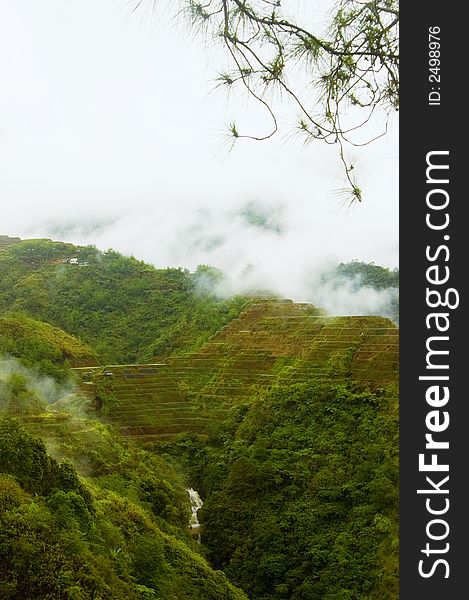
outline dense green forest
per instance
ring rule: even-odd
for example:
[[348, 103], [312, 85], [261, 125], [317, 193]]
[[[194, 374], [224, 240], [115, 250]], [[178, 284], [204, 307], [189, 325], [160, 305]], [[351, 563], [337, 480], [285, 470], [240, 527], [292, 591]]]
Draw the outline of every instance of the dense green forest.
[[[216, 600], [242, 600], [245, 595], [232, 586], [221, 572], [211, 569], [186, 531], [189, 518], [187, 496], [179, 476], [165, 463], [149, 453], [124, 447], [105, 429], [100, 430], [99, 424], [89, 422], [93, 435], [85, 440], [95, 445], [94, 451], [84, 452], [85, 438], [81, 438], [81, 444], [65, 439], [60, 447], [62, 452], [73, 456], [73, 461], [65, 457], [58, 460], [50, 456], [42, 439], [29, 434], [14, 418], [2, 417], [0, 425], [0, 597], [6, 600], [47, 599], [138, 599], [142, 598]], [[73, 465], [86, 459], [86, 478], [79, 477]]]
[[[77, 389], [69, 367], [94, 364], [145, 362], [159, 356], [195, 351], [218, 330], [239, 315], [250, 298], [218, 299], [211, 291], [222, 275], [210, 267], [200, 267], [195, 274], [181, 269], [158, 269], [111, 251], [41, 240], [17, 242], [0, 254], [0, 594], [6, 600], [42, 599], [86, 600], [90, 599], [229, 600], [393, 600], [398, 598], [398, 405], [396, 384], [370, 385], [339, 375], [289, 384], [287, 379], [269, 388], [255, 387], [239, 402], [234, 395], [223, 419], [213, 419], [205, 436], [185, 432], [143, 447], [137, 439], [126, 439], [99, 418], [92, 400]], [[356, 262], [338, 266], [341, 276], [377, 289], [397, 288], [397, 272]], [[205, 502], [197, 514], [202, 525], [200, 545], [189, 529], [189, 486], [198, 490]]]
[[[155, 357], [178, 351], [187, 351], [198, 347], [228, 321], [238, 315], [245, 303], [244, 298], [219, 299], [209, 292], [211, 279], [215, 281], [220, 275], [217, 270], [202, 266], [194, 273], [181, 269], [157, 269], [141, 261], [121, 255], [111, 250], [102, 252], [93, 247], [77, 247], [70, 244], [45, 240], [27, 240], [13, 245], [0, 255], [0, 312], [17, 311], [50, 323], [78, 337], [95, 350], [101, 362], [118, 363], [149, 362]], [[78, 263], [70, 264], [70, 259], [78, 259]]]
[[204, 443], [192, 436], [183, 436], [172, 444], [160, 446], [157, 451], [184, 463], [196, 487], [204, 492], [206, 501], [199, 514], [206, 531], [203, 539], [213, 565], [224, 570], [233, 582], [244, 589], [250, 598], [276, 600], [397, 599], [397, 554], [398, 538], [397, 515], [398, 493], [397, 421], [398, 417], [397, 390], [392, 386], [373, 392], [357, 389], [352, 385], [310, 382], [311, 384], [279, 387], [243, 406], [237, 407], [231, 419], [220, 425]]

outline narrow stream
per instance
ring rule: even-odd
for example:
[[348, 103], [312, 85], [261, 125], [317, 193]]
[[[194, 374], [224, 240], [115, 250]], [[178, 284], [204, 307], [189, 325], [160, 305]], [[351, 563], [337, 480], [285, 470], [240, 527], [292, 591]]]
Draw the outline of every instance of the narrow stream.
[[201, 543], [201, 535], [199, 531], [200, 525], [197, 514], [197, 511], [202, 507], [203, 503], [198, 492], [192, 488], [188, 488], [187, 491], [189, 495], [191, 506], [191, 510], [192, 512], [189, 524], [191, 530], [197, 535], [197, 539], [198, 543]]

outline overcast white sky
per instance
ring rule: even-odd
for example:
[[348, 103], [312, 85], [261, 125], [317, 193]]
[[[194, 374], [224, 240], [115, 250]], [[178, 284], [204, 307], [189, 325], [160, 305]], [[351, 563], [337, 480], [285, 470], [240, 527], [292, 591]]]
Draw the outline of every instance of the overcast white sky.
[[[315, 272], [327, 261], [358, 259], [396, 267], [398, 259], [398, 192], [397, 121], [386, 138], [355, 154], [365, 201], [347, 210], [337, 190], [345, 186], [336, 151], [319, 143], [306, 146], [280, 136], [268, 143], [243, 142], [230, 153], [226, 151], [224, 126], [232, 117], [246, 114], [245, 125], [254, 129], [263, 123], [245, 100], [211, 92], [217, 71], [224, 65], [223, 55], [187, 32], [182, 24], [173, 21], [170, 7], [152, 19], [148, 8], [133, 15], [126, 0], [0, 0], [0, 234], [61, 239], [78, 243], [93, 243], [104, 249], [111, 247], [161, 266], [195, 267], [202, 262], [224, 269], [235, 281], [249, 264], [261, 282], [297, 299]], [[246, 222], [240, 214], [247, 205], [268, 216], [275, 231], [262, 230]], [[297, 0], [293, 3], [300, 11], [317, 3]]]

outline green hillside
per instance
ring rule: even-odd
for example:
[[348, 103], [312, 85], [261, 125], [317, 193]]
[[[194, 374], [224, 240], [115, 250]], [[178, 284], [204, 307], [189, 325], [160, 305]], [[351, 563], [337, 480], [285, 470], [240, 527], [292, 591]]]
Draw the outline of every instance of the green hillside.
[[114, 365], [76, 370], [80, 375], [83, 391], [98, 400], [100, 406], [112, 398], [105, 412], [107, 421], [117, 426], [124, 436], [135, 436], [144, 441], [166, 438], [189, 431], [208, 434], [212, 422], [224, 418], [232, 407], [249, 401], [256, 393], [281, 384], [291, 385], [312, 380], [353, 381], [376, 387], [398, 380], [398, 330], [390, 320], [379, 317], [328, 317], [311, 305], [275, 300], [251, 301], [238, 318], [233, 320], [210, 339], [199, 351], [147, 365]]
[[[206, 266], [193, 273], [176, 269], [158, 269], [119, 254], [45, 240], [6, 242], [0, 255], [0, 421], [0, 597], [8, 600], [59, 599], [258, 600], [398, 600], [398, 329], [387, 317], [331, 317], [312, 305], [271, 298], [216, 299], [209, 291], [221, 274]], [[198, 489], [204, 502], [199, 512], [201, 544], [189, 529], [190, 506], [187, 488]], [[373, 279], [384, 274], [374, 270]]]
[[18, 358], [25, 367], [33, 367], [43, 374], [48, 374], [60, 378], [65, 376], [67, 367], [76, 367], [82, 365], [91, 365], [96, 364], [96, 355], [91, 348], [74, 337], [57, 328], [50, 325], [22, 315], [16, 314], [0, 318], [0, 355]]
[[104, 418], [117, 427], [123, 436], [153, 445], [154, 453], [171, 459], [188, 474], [191, 483], [204, 493], [206, 503], [199, 514], [204, 528], [202, 538], [214, 567], [223, 569], [234, 583], [246, 591], [250, 598], [276, 600], [322, 598], [397, 599], [398, 593], [398, 457], [398, 404], [397, 397], [399, 329], [389, 320], [381, 317], [328, 317], [311, 305], [275, 300], [251, 301], [238, 318], [231, 321], [197, 352], [148, 365], [117, 365], [75, 370], [82, 377], [82, 388], [92, 399], [102, 394], [103, 403], [110, 399]]
[[157, 269], [141, 261], [121, 255], [111, 250], [102, 252], [91, 246], [83, 247], [43, 239], [37, 240], [24, 240], [9, 246], [0, 255], [0, 313], [18, 311], [61, 328], [92, 346], [102, 361], [116, 363], [150, 362], [154, 356], [196, 349], [221, 327], [241, 311], [246, 301], [241, 298], [219, 300], [204, 289], [212, 279], [219, 277], [219, 271], [202, 266], [194, 273], [181, 269]]
[[[84, 432], [77, 438], [65, 424], [52, 435], [55, 458], [49, 454], [42, 440], [30, 434], [11, 418], [1, 418], [0, 426], [0, 597], [5, 600], [48, 599], [74, 599], [139, 600], [147, 598], [197, 600], [244, 600], [247, 596], [232, 586], [223, 574], [210, 568], [196, 543], [191, 540], [187, 526], [189, 518], [188, 496], [177, 473], [157, 457], [124, 447], [105, 429], [89, 420], [86, 438]], [[83, 469], [86, 460], [86, 477], [80, 477], [68, 456]], [[93, 451], [84, 451], [87, 443], [93, 443]]]
[[335, 599], [394, 600], [398, 599], [398, 404], [395, 386], [387, 386], [379, 391], [357, 390], [352, 384], [308, 381], [308, 383], [278, 386], [240, 408], [213, 432], [205, 445], [190, 437], [180, 439], [160, 451], [181, 459], [181, 454], [187, 457], [187, 468], [193, 475], [195, 487], [204, 492], [205, 502], [199, 517], [204, 529], [202, 539], [214, 567], [223, 569], [233, 583], [244, 589], [249, 598], [276, 600], [331, 600]]

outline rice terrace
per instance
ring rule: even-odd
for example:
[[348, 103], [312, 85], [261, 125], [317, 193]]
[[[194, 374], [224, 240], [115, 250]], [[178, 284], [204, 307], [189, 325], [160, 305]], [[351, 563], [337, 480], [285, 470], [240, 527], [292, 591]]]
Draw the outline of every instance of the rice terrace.
[[248, 401], [257, 389], [265, 390], [279, 384], [290, 384], [306, 382], [310, 379], [320, 380], [349, 379], [377, 386], [396, 381], [398, 376], [398, 328], [388, 319], [377, 317], [328, 317], [312, 305], [272, 300], [252, 300], [241, 314], [213, 336], [198, 352], [181, 357], [170, 357], [164, 362], [145, 365], [113, 365], [74, 369], [80, 376], [82, 390], [93, 397], [97, 395], [97, 384], [93, 382], [99, 379], [116, 402], [107, 412], [105, 420], [118, 427], [122, 435], [150, 441], [186, 432], [207, 433], [207, 423], [212, 419], [223, 418], [223, 414], [233, 406]]
[[[311, 304], [259, 293], [222, 298], [213, 293], [221, 272], [203, 265], [194, 272], [182, 269], [160, 269], [116, 252], [42, 239], [24, 240], [2, 236], [0, 258], [0, 401], [1, 501], [6, 508], [0, 543], [3, 565], [1, 595], [6, 598], [48, 598], [273, 599], [394, 599], [397, 590], [398, 370], [399, 328], [386, 316], [334, 316]], [[339, 276], [380, 288], [395, 290], [396, 273], [380, 267], [357, 262], [340, 266]], [[17, 538], [28, 545], [27, 560], [32, 576], [16, 579]], [[61, 564], [61, 578], [47, 576], [56, 560]], [[50, 553], [40, 551], [46, 538]]]

